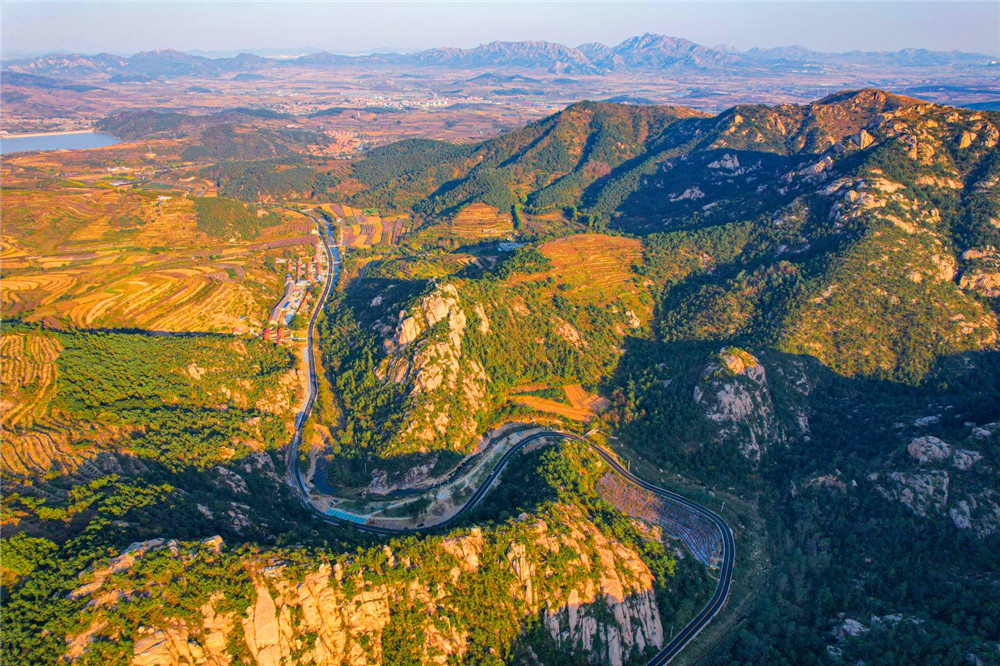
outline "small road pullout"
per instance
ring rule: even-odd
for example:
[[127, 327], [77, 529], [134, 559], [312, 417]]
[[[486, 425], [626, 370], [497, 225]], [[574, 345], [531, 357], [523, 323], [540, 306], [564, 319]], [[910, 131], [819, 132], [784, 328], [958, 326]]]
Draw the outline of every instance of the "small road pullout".
[[329, 269], [328, 276], [309, 322], [307, 337], [307, 365], [309, 373], [308, 392], [302, 410], [295, 420], [295, 432], [288, 446], [287, 460], [289, 481], [304, 508], [316, 517], [329, 523], [350, 525], [362, 531], [383, 535], [398, 535], [447, 528], [480, 502], [510, 460], [526, 446], [541, 439], [575, 440], [590, 446], [612, 470], [630, 482], [657, 496], [677, 503], [710, 521], [719, 532], [721, 541], [718, 584], [712, 597], [703, 609], [648, 662], [649, 666], [661, 666], [668, 663], [687, 646], [724, 606], [731, 589], [735, 559], [735, 543], [731, 529], [720, 515], [678, 494], [651, 484], [633, 475], [607, 450], [588, 440], [573, 434], [556, 431], [542, 431], [528, 436], [511, 448], [499, 459], [471, 497], [458, 511], [447, 519], [436, 524], [416, 529], [387, 527], [350, 522], [324, 513], [311, 503], [299, 469], [297, 455], [303, 427], [312, 409], [317, 390], [313, 342], [315, 323], [335, 280], [333, 252], [320, 222], [314, 218], [327, 253]]

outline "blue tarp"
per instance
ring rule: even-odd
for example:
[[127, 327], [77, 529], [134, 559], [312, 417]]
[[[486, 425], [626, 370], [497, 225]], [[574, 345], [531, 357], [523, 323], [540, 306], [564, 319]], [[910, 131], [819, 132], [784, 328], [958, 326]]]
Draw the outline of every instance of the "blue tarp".
[[347, 513], [330, 507], [326, 512], [327, 515], [341, 519], [350, 522], [358, 524], [365, 524], [367, 520], [366, 518]]

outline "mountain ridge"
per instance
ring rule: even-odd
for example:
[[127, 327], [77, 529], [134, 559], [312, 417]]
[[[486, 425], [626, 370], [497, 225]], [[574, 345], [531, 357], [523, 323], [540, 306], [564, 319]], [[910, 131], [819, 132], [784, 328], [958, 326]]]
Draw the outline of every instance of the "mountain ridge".
[[230, 57], [212, 58], [166, 49], [141, 52], [126, 57], [109, 54], [56, 54], [8, 62], [4, 68], [12, 71], [60, 76], [107, 74], [171, 77], [188, 75], [219, 76], [224, 74], [255, 71], [268, 67], [323, 66], [361, 66], [392, 65], [475, 69], [493, 67], [533, 69], [559, 74], [598, 74], [619, 71], [673, 70], [698, 72], [723, 71], [750, 74], [780, 62], [832, 66], [850, 66], [864, 63], [903, 66], [942, 66], [965, 67], [996, 65], [996, 59], [986, 55], [954, 51], [934, 51], [910, 48], [893, 52], [859, 51], [828, 53], [797, 46], [766, 48], [755, 47], [744, 51], [723, 47], [709, 47], [678, 37], [647, 33], [628, 38], [613, 47], [597, 42], [582, 44], [576, 47], [541, 40], [495, 41], [468, 48], [437, 47], [410, 53], [376, 53], [365, 55], [345, 55], [323, 51], [281, 60], [245, 53]]

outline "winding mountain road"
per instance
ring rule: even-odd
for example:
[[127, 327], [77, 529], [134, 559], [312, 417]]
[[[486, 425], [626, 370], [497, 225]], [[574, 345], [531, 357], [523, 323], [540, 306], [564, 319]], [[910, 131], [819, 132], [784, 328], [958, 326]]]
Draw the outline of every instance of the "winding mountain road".
[[313, 342], [315, 323], [336, 279], [334, 256], [321, 222], [314, 218], [327, 254], [330, 269], [322, 291], [309, 322], [307, 337], [306, 357], [309, 374], [307, 397], [295, 423], [295, 431], [287, 449], [288, 479], [304, 508], [318, 518], [330, 523], [350, 525], [360, 530], [381, 535], [396, 535], [447, 528], [480, 502], [510, 460], [526, 446], [541, 439], [575, 440], [590, 446], [612, 470], [632, 483], [659, 497], [678, 503], [709, 520], [719, 532], [722, 546], [719, 567], [719, 581], [713, 596], [701, 611], [648, 662], [649, 666], [661, 666], [668, 663], [682, 651], [715, 616], [725, 604], [731, 588], [735, 561], [735, 543], [731, 529], [722, 517], [708, 509], [678, 494], [651, 484], [633, 475], [607, 450], [586, 439], [573, 434], [549, 430], [532, 434], [516, 444], [499, 459], [472, 496], [454, 515], [443, 521], [427, 527], [414, 529], [385, 527], [351, 522], [325, 514], [311, 503], [296, 459], [303, 427], [311, 411], [316, 396], [317, 388]]

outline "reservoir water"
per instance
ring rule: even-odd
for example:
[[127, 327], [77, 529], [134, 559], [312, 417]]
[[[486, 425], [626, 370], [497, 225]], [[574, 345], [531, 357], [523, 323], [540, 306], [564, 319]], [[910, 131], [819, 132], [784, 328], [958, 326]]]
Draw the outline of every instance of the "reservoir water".
[[59, 133], [17, 136], [0, 139], [0, 154], [9, 154], [35, 150], [42, 151], [68, 149], [86, 149], [103, 147], [120, 143], [119, 139], [109, 134], [97, 132], [73, 132], [71, 133]]

